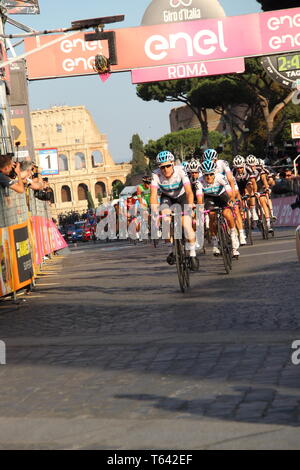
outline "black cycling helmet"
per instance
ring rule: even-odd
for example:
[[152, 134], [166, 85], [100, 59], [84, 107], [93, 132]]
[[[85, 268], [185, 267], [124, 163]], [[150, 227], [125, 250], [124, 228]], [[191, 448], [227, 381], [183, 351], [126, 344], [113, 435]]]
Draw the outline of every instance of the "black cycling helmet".
[[151, 182], [151, 178], [152, 180], [151, 176], [147, 175], [144, 175], [142, 179], [143, 182], [147, 184], [150, 184]]

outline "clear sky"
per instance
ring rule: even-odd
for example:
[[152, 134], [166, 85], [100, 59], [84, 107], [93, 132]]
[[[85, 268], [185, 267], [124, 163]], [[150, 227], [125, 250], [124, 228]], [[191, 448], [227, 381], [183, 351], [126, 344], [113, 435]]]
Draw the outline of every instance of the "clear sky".
[[[116, 162], [131, 161], [131, 152], [129, 145], [133, 134], [139, 134], [145, 144], [150, 139], [157, 139], [170, 131], [169, 112], [176, 104], [170, 103], [144, 102], [136, 96], [136, 87], [131, 84], [131, 73], [114, 73], [106, 83], [102, 83], [98, 76], [77, 77], [52, 80], [35, 81], [29, 83], [30, 109], [45, 109], [55, 106], [66, 105], [70, 106], [83, 105], [88, 109], [97, 124], [99, 131], [107, 135], [109, 148], [113, 158]], [[115, 27], [130, 27], [139, 26], [143, 15], [151, 0], [39, 0], [41, 15], [13, 15], [14, 19], [39, 30], [69, 27], [72, 20], [124, 14], [126, 20]], [[219, 0], [228, 16], [260, 12], [260, 4], [253, 0]], [[6, 28], [11, 33], [21, 33], [18, 29]], [[19, 48], [18, 53], [22, 52]]]

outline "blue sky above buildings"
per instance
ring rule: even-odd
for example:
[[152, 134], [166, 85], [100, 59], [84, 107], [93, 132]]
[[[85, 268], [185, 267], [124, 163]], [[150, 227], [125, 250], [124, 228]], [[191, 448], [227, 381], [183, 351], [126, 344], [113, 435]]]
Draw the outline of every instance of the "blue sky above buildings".
[[[111, 154], [116, 162], [128, 161], [132, 158], [129, 146], [133, 134], [138, 133], [145, 143], [150, 139], [156, 139], [170, 131], [169, 112], [177, 104], [167, 103], [145, 102], [136, 97], [136, 87], [131, 84], [131, 77], [130, 73], [113, 74], [106, 83], [102, 83], [98, 76], [92, 76], [30, 82], [29, 87], [31, 109], [45, 109], [55, 106], [67, 105], [71, 106], [84, 105], [91, 113], [100, 131], [107, 135]], [[125, 21], [116, 27], [130, 27], [139, 26], [144, 13], [151, 0], [112, 0], [108, 1], [98, 0], [40, 0], [41, 15], [15, 15], [14, 19], [39, 30], [66, 27], [74, 20], [121, 14], [125, 14]], [[228, 16], [260, 12], [260, 4], [253, 0], [244, 0], [240, 2], [233, 0], [219, 0]], [[9, 29], [10, 32], [19, 33], [16, 29]]]

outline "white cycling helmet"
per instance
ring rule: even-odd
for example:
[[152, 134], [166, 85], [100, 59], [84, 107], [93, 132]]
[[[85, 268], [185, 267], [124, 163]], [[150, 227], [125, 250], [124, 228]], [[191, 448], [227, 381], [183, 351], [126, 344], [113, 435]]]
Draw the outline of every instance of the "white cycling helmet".
[[160, 165], [164, 163], [170, 162], [174, 162], [175, 158], [173, 154], [169, 151], [166, 150], [161, 152], [157, 155], [156, 160], [157, 164]]
[[259, 166], [264, 167], [265, 165], [265, 161], [262, 159], [258, 159], [259, 163]]
[[239, 155], [237, 155], [233, 160], [233, 165], [235, 168], [240, 167], [244, 167], [245, 165], [245, 158]]
[[188, 168], [187, 167], [189, 173], [194, 172], [199, 172], [200, 166], [200, 162], [197, 160], [193, 158], [189, 163]]
[[257, 166], [259, 164], [258, 160], [255, 156], [250, 154], [250, 155], [247, 156], [246, 161], [247, 165], [253, 166]]

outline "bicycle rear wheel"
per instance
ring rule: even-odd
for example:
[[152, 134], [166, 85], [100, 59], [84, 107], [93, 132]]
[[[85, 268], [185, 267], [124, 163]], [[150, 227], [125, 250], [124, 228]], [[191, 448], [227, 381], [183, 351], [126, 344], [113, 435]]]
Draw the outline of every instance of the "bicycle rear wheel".
[[175, 247], [176, 266], [177, 270], [178, 278], [181, 291], [184, 292], [190, 287], [189, 270], [189, 266], [188, 261], [185, 250], [184, 245], [182, 240], [177, 240], [177, 239], [174, 241]]
[[268, 240], [269, 236], [268, 228], [267, 223], [267, 222], [266, 218], [264, 214], [262, 214], [262, 226], [263, 238], [267, 240]]

